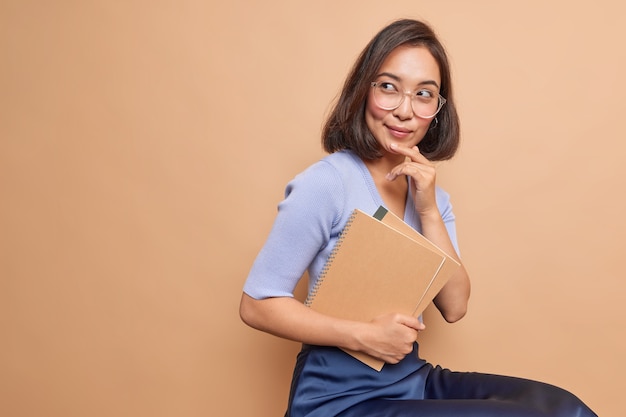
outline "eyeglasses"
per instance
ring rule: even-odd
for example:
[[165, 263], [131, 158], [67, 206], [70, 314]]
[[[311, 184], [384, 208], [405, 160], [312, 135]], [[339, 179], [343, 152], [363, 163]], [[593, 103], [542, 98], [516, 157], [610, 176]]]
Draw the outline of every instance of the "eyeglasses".
[[383, 82], [372, 82], [371, 85], [374, 91], [373, 96], [374, 101], [379, 108], [386, 110], [393, 110], [399, 107], [403, 103], [405, 96], [410, 96], [412, 108], [415, 114], [419, 117], [428, 119], [436, 116], [446, 102], [446, 99], [436, 92], [428, 89], [422, 88], [414, 92], [401, 92], [397, 86], [391, 82], [385, 81]]

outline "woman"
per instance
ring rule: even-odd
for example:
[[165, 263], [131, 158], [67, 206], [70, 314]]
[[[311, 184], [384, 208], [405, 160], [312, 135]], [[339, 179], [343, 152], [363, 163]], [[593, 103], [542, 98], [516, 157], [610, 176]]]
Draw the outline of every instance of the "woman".
[[[418, 357], [417, 335], [425, 327], [418, 318], [399, 314], [386, 314], [368, 322], [355, 322], [327, 316], [312, 310], [293, 298], [293, 289], [307, 268], [312, 288], [353, 209], [357, 208], [372, 214], [382, 204], [459, 261], [454, 218], [448, 195], [436, 186], [434, 161], [450, 159], [458, 148], [459, 124], [452, 95], [450, 71], [445, 51], [431, 29], [421, 21], [399, 20], [381, 30], [364, 49], [347, 79], [339, 99], [324, 128], [323, 145], [329, 155], [294, 178], [288, 185], [273, 227], [248, 276], [240, 306], [242, 321], [255, 328], [285, 338], [304, 343], [295, 368], [287, 413], [287, 417], [374, 416], [591, 416], [596, 415], [573, 395], [556, 387], [528, 380], [483, 374], [453, 372], [433, 366]], [[459, 321], [466, 313], [470, 290], [468, 273], [461, 267], [433, 300], [447, 322]], [[383, 360], [386, 364], [379, 373], [351, 357], [338, 348], [360, 351]]]

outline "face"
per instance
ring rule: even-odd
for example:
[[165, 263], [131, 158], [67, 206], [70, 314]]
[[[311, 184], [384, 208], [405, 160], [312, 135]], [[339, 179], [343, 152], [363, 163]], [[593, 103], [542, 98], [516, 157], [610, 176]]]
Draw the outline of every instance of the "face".
[[[393, 153], [389, 147], [393, 143], [406, 147], [413, 147], [420, 142], [428, 130], [432, 119], [419, 117], [415, 114], [410, 100], [411, 94], [406, 94], [400, 106], [393, 110], [384, 110], [377, 105], [373, 98], [374, 88], [370, 88], [365, 111], [366, 124], [380, 146], [383, 154]], [[424, 88], [438, 93], [441, 85], [439, 67], [435, 59], [425, 47], [417, 46], [400, 46], [390, 53], [381, 66], [374, 81], [394, 83], [401, 92], [409, 92], [413, 95]]]

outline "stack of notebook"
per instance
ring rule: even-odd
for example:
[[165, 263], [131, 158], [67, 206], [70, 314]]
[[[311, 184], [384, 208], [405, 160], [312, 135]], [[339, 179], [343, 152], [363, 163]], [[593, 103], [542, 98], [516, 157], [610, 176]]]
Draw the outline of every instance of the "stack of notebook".
[[[454, 272], [459, 268], [460, 264], [399, 218], [381, 206], [372, 217], [358, 209], [354, 210], [327, 262], [314, 288], [304, 303], [318, 312], [339, 318], [362, 321], [369, 321], [382, 314], [395, 312], [418, 317], [441, 289]], [[349, 354], [380, 372], [385, 362], [362, 353], [345, 350]]]

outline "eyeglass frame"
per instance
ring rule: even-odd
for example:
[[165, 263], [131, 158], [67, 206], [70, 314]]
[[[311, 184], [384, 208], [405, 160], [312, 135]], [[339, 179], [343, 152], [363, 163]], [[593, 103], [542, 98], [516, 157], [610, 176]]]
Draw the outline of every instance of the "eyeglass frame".
[[[431, 119], [437, 116], [447, 101], [439, 92], [432, 92], [437, 94], [438, 98], [438, 107], [436, 112], [431, 116], [424, 116], [417, 114], [413, 106], [413, 100], [412, 96], [415, 92], [407, 91], [401, 92], [403, 91], [397, 90], [402, 96], [397, 106], [388, 108], [383, 106], [379, 105], [375, 98], [374, 99], [375, 104], [381, 109], [390, 111], [396, 109], [401, 106], [404, 101], [406, 96], [410, 96], [411, 104], [411, 108], [414, 114], [421, 118], [427, 119]], [[375, 88], [379, 86], [382, 83], [389, 82], [387, 81], [373, 81], [370, 83], [370, 87]]]

